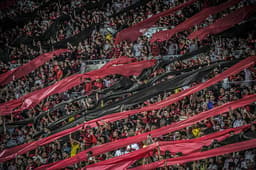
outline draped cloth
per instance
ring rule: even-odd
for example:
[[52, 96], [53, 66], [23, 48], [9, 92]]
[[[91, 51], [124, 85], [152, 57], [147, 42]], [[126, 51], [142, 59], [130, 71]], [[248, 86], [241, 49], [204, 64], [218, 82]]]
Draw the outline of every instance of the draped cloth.
[[199, 0], [190, 0], [173, 8], [169, 9], [158, 14], [154, 15], [147, 19], [121, 31], [117, 33], [115, 40], [115, 44], [117, 44], [125, 40], [132, 42], [136, 41], [138, 37], [142, 35], [145, 30], [151, 27], [162, 17], [168, 16], [169, 15], [189, 5]]
[[168, 159], [141, 166], [135, 168], [131, 168], [131, 170], [143, 170], [154, 169], [158, 167], [164, 167], [165, 165], [165, 161], [167, 166], [179, 164], [183, 164], [189, 162], [195, 161], [217, 156], [226, 154], [234, 152], [237, 152], [249, 149], [256, 148], [256, 139], [252, 139], [246, 141], [230, 144], [220, 147], [206, 151], [202, 152], [197, 152], [184, 156], [173, 158]]
[[214, 35], [222, 32], [228, 29], [241, 22], [245, 19], [252, 15], [252, 14], [256, 12], [256, 5], [249, 5], [251, 6], [246, 6], [239, 9], [217, 20], [212, 24], [206, 27], [196, 31], [192, 33], [187, 37], [190, 39], [194, 39], [198, 38], [200, 41], [204, 39], [208, 36], [210, 35]]
[[[105, 116], [86, 122], [75, 127], [71, 128], [41, 139], [28, 143], [23, 144], [18, 146], [7, 149], [4, 150], [0, 152], [0, 162], [3, 162], [14, 158], [18, 155], [20, 155], [37, 148], [37, 147], [42, 146], [58, 139], [69, 134], [77, 131], [82, 129], [85, 126], [90, 125], [91, 127], [95, 127], [97, 126], [96, 122], [103, 120], [107, 122], [113, 122], [122, 119], [126, 118], [129, 115], [133, 115], [140, 112], [158, 109], [165, 107], [182, 99], [187, 96], [197, 92], [214, 84], [224, 79], [225, 78], [238, 73], [246, 68], [248, 68], [254, 65], [256, 61], [256, 56], [251, 56], [241, 61], [228, 69], [222, 73], [219, 74], [213, 78], [205, 82], [178, 93], [170, 96], [167, 99], [145, 107], [138, 109], [121, 112]], [[101, 122], [98, 123], [101, 124]]]
[[[72, 157], [53, 163], [48, 169], [48, 170], [52, 170], [66, 167], [67, 166], [77, 163], [81, 161], [86, 161], [87, 157], [87, 152], [92, 151], [94, 155], [98, 155], [111, 151], [127, 146], [131, 144], [138, 143], [143, 141], [146, 140], [148, 135], [150, 135], [153, 137], [158, 137], [165, 134], [177, 131], [178, 130], [185, 128], [208, 118], [227, 112], [231, 109], [236, 109], [247, 105], [251, 103], [256, 101], [256, 94], [254, 95], [249, 95], [239, 100], [227, 103], [221, 106], [219, 106], [210, 110], [200, 113], [185, 120], [173, 123], [169, 125], [138, 135], [122, 139], [96, 146], [83, 151]], [[41, 169], [45, 169], [43, 168], [50, 166], [48, 165], [43, 165], [45, 166], [38, 168]]]
[[196, 14], [190, 18], [189, 18], [183, 22], [172, 29], [167, 30], [163, 31], [160, 31], [154, 34], [153, 35], [150, 41], [152, 43], [156, 41], [165, 41], [169, 39], [174, 35], [179, 32], [181, 32], [187, 30], [191, 27], [201, 23], [201, 22], [205, 20], [208, 16], [213, 15], [222, 11], [236, 4], [242, 0], [231, 0], [216, 6], [206, 8]]
[[103, 170], [108, 169], [126, 169], [134, 162], [140, 159], [153, 155], [153, 151], [158, 149], [158, 146], [162, 154], [163, 153], [168, 150], [171, 154], [172, 153], [182, 152], [183, 155], [187, 155], [200, 151], [203, 146], [209, 146], [212, 142], [214, 140], [221, 141], [225, 139], [231, 135], [228, 134], [232, 131], [235, 133], [239, 133], [243, 131], [249, 127], [251, 125], [246, 125], [236, 128], [231, 128], [221, 131], [217, 132], [198, 138], [186, 140], [168, 141], [161, 141], [157, 143], [152, 144], [146, 147], [124, 155], [116, 157], [106, 160], [90, 165], [86, 166], [86, 170], [95, 170], [99, 169]]
[[5, 85], [14, 80], [16, 80], [22, 77], [27, 75], [39, 67], [44, 64], [48, 61], [50, 60], [55, 56], [57, 56], [65, 52], [66, 52], [70, 51], [66, 49], [61, 49], [46, 53], [45, 53], [39, 56], [27, 63], [14, 69], [0, 75], [0, 85]]
[[[63, 79], [59, 81], [52, 85], [42, 89], [34, 91], [28, 94], [17, 99], [12, 100], [4, 103], [0, 105], [0, 115], [7, 115], [13, 113], [18, 113], [23, 110], [30, 109], [38, 104], [47, 97], [55, 94], [64, 92], [82, 83], [86, 77], [92, 79], [90, 80], [95, 80], [109, 75], [118, 74], [125, 76], [129, 76], [134, 75], [138, 76], [145, 68], [149, 68], [155, 64], [155, 60], [142, 61], [130, 63], [134, 59], [126, 57], [121, 58], [116, 60], [111, 61], [106, 67], [83, 74], [76, 74]], [[119, 65], [115, 64], [120, 61]]]

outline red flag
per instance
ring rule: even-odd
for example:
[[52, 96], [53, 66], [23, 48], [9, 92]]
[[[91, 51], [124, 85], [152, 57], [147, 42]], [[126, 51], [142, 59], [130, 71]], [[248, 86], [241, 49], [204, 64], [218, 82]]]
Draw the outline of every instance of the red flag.
[[[111, 63], [106, 67], [102, 67], [101, 69], [92, 71], [84, 74], [78, 74], [70, 76], [59, 81], [52, 85], [42, 89], [34, 91], [28, 94], [17, 99], [16, 99], [0, 104], [0, 115], [7, 115], [13, 113], [18, 113], [23, 110], [28, 109], [30, 109], [41, 102], [44, 99], [51, 95], [64, 92], [82, 83], [81, 79], [90, 78], [92, 79], [90, 80], [95, 80], [99, 78], [102, 78], [108, 75], [119, 74], [126, 76], [136, 75], [137, 77], [143, 70], [144, 69], [152, 66], [155, 64], [155, 60], [142, 61], [138, 62], [130, 63], [133, 59], [127, 58], [127, 57], [122, 59], [118, 59], [118, 63], [121, 64], [123, 63], [125, 65], [115, 65], [117, 62], [114, 60], [109, 62]], [[124, 63], [129, 63], [127, 64]], [[15, 111], [13, 110], [16, 109]]]
[[22, 77], [28, 74], [33, 71], [39, 67], [44, 64], [55, 56], [65, 52], [66, 52], [70, 51], [66, 49], [60, 49], [51, 52], [45, 53], [39, 56], [32, 60], [28, 63], [25, 64], [12, 70], [7, 72], [0, 75], [0, 85], [4, 85], [9, 83], [9, 82]]
[[226, 30], [241, 22], [246, 18], [253, 14], [255, 11], [256, 13], [256, 7], [255, 5], [253, 6], [247, 6], [239, 9], [235, 11], [228, 15], [224, 16], [224, 17], [217, 20], [217, 21], [210, 25], [206, 27], [196, 31], [192, 33], [188, 36], [189, 39], [193, 39], [197, 38], [200, 40], [201, 40], [205, 39], [208, 35], [212, 35], [217, 34]]
[[124, 40], [131, 41], [131, 42], [136, 41], [138, 37], [142, 35], [145, 30], [146, 29], [150, 28], [153, 25], [162, 17], [169, 15], [172, 13], [177, 11], [199, 0], [191, 0], [189, 1], [179, 5], [178, 6], [167, 10], [158, 14], [154, 15], [147, 19], [132, 26], [121, 31], [117, 33], [117, 35], [115, 39], [115, 44], [117, 44]]
[[133, 115], [140, 112], [158, 109], [165, 107], [182, 99], [187, 96], [197, 92], [214, 84], [224, 79], [225, 78], [238, 73], [243, 70], [243, 69], [248, 68], [254, 65], [256, 61], [256, 56], [251, 56], [241, 61], [222, 73], [207, 81], [183, 91], [176, 94], [170, 96], [165, 100], [156, 103], [140, 109], [132, 110], [113, 114], [104, 116], [87, 122], [79, 125], [75, 127], [68, 129], [39, 140], [28, 143], [23, 144], [12, 148], [6, 149], [0, 152], [0, 162], [6, 161], [13, 158], [17, 155], [23, 154], [27, 152], [37, 148], [38, 146], [42, 146], [69, 134], [78, 131], [76, 130], [81, 130], [83, 127], [88, 125], [92, 127], [95, 127], [100, 120], [104, 120], [106, 122], [113, 122], [122, 119], [126, 118], [129, 115]]
[[154, 34], [153, 35], [150, 41], [152, 43], [156, 41], [165, 41], [169, 39], [174, 35], [179, 32], [181, 32], [188, 29], [193, 26], [198, 24], [205, 20], [208, 16], [213, 15], [222, 11], [236, 4], [242, 0], [231, 0], [229, 1], [224, 3], [217, 6], [206, 8], [201, 11], [190, 18], [186, 20], [172, 29], [167, 30], [158, 32]]

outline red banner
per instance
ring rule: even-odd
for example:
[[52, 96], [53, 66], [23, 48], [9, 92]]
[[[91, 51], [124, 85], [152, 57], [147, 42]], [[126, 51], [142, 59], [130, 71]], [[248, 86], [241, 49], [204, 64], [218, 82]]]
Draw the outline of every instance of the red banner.
[[[107, 76], [107, 75], [120, 74], [124, 76], [129, 76], [134, 75], [138, 76], [142, 71], [144, 69], [152, 66], [155, 64], [155, 60], [143, 61], [125, 64], [126, 63], [131, 61], [134, 59], [127, 58], [122, 57], [122, 59], [116, 59], [119, 61], [117, 62], [114, 60], [110, 62], [112, 63], [113, 61], [113, 65], [109, 65], [98, 70], [96, 70], [83, 74], [78, 74], [70, 76], [60, 81], [59, 81], [52, 85], [47, 87], [30, 93], [18, 99], [12, 100], [8, 102], [6, 102], [0, 105], [0, 115], [7, 115], [13, 113], [17, 113], [23, 110], [32, 108], [33, 107], [38, 104], [44, 99], [51, 95], [64, 92], [82, 83], [85, 78], [90, 78], [93, 80]], [[115, 65], [119, 63], [119, 64], [123, 64], [125, 65]], [[13, 110], [16, 109], [15, 111]]]
[[143, 34], [144, 30], [149, 28], [153, 26], [161, 17], [164, 17], [185, 7], [199, 0], [191, 0], [187, 2], [177, 6], [177, 7], [172, 8], [155, 15], [154, 15], [147, 19], [132, 26], [121, 31], [117, 33], [117, 35], [115, 39], [115, 44], [117, 44], [125, 40], [132, 42], [137, 40], [137, 38]]
[[153, 35], [150, 41], [152, 43], [156, 41], [164, 41], [168, 40], [174, 35], [179, 32], [181, 32], [188, 29], [193, 26], [198, 24], [205, 20], [208, 16], [213, 15], [222, 11], [236, 4], [242, 0], [231, 0], [229, 1], [224, 3], [217, 6], [206, 8], [201, 11], [190, 18], [186, 20], [172, 29], [158, 32], [154, 34]]
[[221, 155], [228, 154], [228, 153], [237, 152], [249, 149], [256, 148], [256, 139], [251, 139], [253, 140], [249, 140], [232, 144], [227, 145], [210, 150], [202, 152], [198, 152], [190, 154], [186, 156], [176, 157], [178, 158], [172, 158], [164, 160], [141, 166], [135, 168], [131, 168], [131, 170], [143, 170], [154, 169], [158, 167], [164, 167], [165, 165], [165, 161], [167, 166], [181, 164], [198, 160], [200, 160]]
[[[4, 150], [0, 152], [0, 162], [6, 161], [14, 158], [18, 155], [20, 155], [37, 148], [37, 147], [42, 146], [58, 139], [69, 134], [77, 131], [82, 129], [85, 126], [90, 125], [91, 127], [95, 127], [97, 126], [96, 122], [103, 120], [107, 122], [112, 122], [126, 118], [128, 115], [132, 115], [140, 112], [159, 109], [165, 107], [178, 101], [189, 95], [190, 95], [210, 86], [224, 79], [225, 78], [238, 73], [246, 68], [248, 68], [254, 65], [256, 61], [256, 56], [251, 56], [241, 61], [230, 68], [211, 79], [205, 82], [178, 93], [170, 96], [165, 100], [156, 103], [140, 109], [138, 109], [122, 112], [117, 113], [104, 116], [97, 119], [92, 120], [69, 129], [63, 131], [39, 140], [28, 143]], [[98, 123], [101, 124], [101, 122]]]
[[28, 74], [36, 69], [51, 59], [55, 56], [59, 55], [62, 53], [70, 51], [66, 49], [59, 49], [61, 50], [56, 50], [51, 52], [45, 53], [41, 55], [30, 61], [30, 62], [23, 65], [12, 70], [7, 72], [0, 75], [0, 85], [4, 85], [9, 83], [10, 82], [14, 80], [16, 80]]
[[241, 22], [246, 18], [253, 14], [255, 11], [256, 13], [256, 6], [247, 6], [242, 8], [241, 8], [217, 20], [212, 24], [206, 27], [196, 31], [192, 33], [188, 36], [189, 39], [193, 39], [198, 38], [200, 41], [204, 39], [209, 35], [212, 35], [217, 34], [226, 30]]
[[225, 139], [230, 136], [229, 132], [234, 131], [234, 133], [239, 133], [250, 127], [250, 125], [246, 125], [241, 127], [228, 129], [214, 133], [198, 138], [186, 140], [170, 141], [166, 141], [155, 143], [146, 147], [121, 156], [116, 157], [106, 160], [90, 165], [86, 166], [86, 170], [93, 170], [102, 169], [100, 170], [110, 169], [114, 170], [115, 169], [126, 169], [134, 162], [142, 158], [148, 157], [148, 156], [152, 155], [152, 151], [159, 148], [161, 152], [164, 152], [168, 150], [172, 153], [175, 153], [182, 152], [184, 156], [201, 150], [202, 146], [209, 146], [212, 142], [214, 140], [221, 141]]
[[[81, 161], [85, 161], [87, 158], [87, 152], [92, 151], [94, 155], [98, 155], [121, 148], [127, 146], [131, 144], [138, 143], [142, 141], [147, 139], [147, 137], [149, 134], [153, 137], [158, 137], [165, 134], [177, 131], [178, 130], [185, 128], [210, 117], [211, 117], [227, 112], [231, 109], [230, 108], [234, 109], [242, 107], [256, 101], [256, 94], [254, 95], [250, 95], [236, 101], [227, 103], [223, 105], [201, 113], [197, 115], [191, 117], [183, 121], [176, 122], [171, 124], [167, 126], [162, 127], [158, 129], [153, 130], [149, 132], [134, 136], [118, 140], [100, 145], [93, 147], [83, 151], [72, 157], [54, 163], [47, 169], [50, 170], [59, 169], [77, 163]], [[48, 168], [48, 165], [43, 166]]]

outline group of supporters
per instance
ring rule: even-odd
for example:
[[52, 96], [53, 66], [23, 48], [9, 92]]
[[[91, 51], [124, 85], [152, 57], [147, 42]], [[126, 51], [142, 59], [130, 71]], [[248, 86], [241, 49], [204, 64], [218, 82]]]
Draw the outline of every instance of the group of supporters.
[[[58, 43], [63, 45], [70, 51], [58, 55], [38, 68], [21, 78], [14, 78], [8, 84], [1, 84], [0, 97], [0, 106], [4, 106], [6, 102], [21, 98], [27, 94], [54, 84], [72, 75], [87, 72], [86, 60], [103, 59], [112, 59], [126, 57], [130, 57], [141, 60], [157, 59], [156, 64], [165, 63], [164, 66], [142, 72], [140, 76], [134, 76], [127, 77], [117, 74], [93, 80], [89, 78], [81, 79], [81, 84], [62, 93], [51, 95], [34, 107], [23, 110], [18, 113], [0, 116], [0, 169], [6, 169], [10, 170], [43, 168], [43, 166], [77, 156], [80, 152], [85, 151], [86, 158], [62, 168], [75, 169], [85, 167], [89, 169], [102, 161], [110, 160], [164, 141], [175, 141], [196, 139], [232, 128], [238, 128], [246, 125], [250, 125], [238, 132], [233, 130], [224, 138], [220, 140], [214, 140], [198, 149], [202, 152], [214, 149], [231, 144], [256, 138], [255, 122], [256, 118], [256, 107], [255, 102], [235, 109], [229, 108], [228, 112], [210, 117], [181, 129], [157, 136], [151, 135], [151, 131], [166, 127], [226, 104], [256, 93], [256, 74], [255, 65], [249, 67], [236, 74], [227, 77], [221, 81], [187, 96], [165, 107], [136, 113], [114, 121], [102, 120], [96, 121], [96, 126], [83, 126], [80, 130], [70, 133], [65, 136], [39, 146], [22, 154], [18, 154], [12, 159], [2, 157], [7, 151], [20, 145], [38, 141], [75, 126], [74, 122], [84, 119], [89, 122], [91, 112], [98, 112], [113, 108], [117, 102], [122, 103], [119, 110], [114, 109], [112, 113], [140, 109], [163, 101], [174, 95], [196, 86], [216, 77], [229, 68], [233, 64], [256, 54], [256, 30], [251, 30], [244, 35], [231, 37], [216, 35], [202, 41], [187, 39], [188, 35], [196, 30], [208, 26], [218, 19], [237, 9], [248, 5], [252, 5], [256, 2], [243, 0], [219, 13], [210, 16], [200, 24], [194, 26], [190, 29], [176, 34], [169, 41], [151, 43], [150, 39], [154, 32], [147, 31], [134, 42], [124, 41], [115, 44], [116, 33], [168, 9], [183, 4], [185, 0], [150, 0], [146, 1], [130, 0], [120, 0], [116, 1], [100, 0], [51, 1], [17, 0], [16, 4], [0, 11], [2, 21], [11, 20], [26, 14], [35, 14], [26, 23], [17, 25], [10, 29], [1, 28], [0, 41], [2, 48], [1, 55], [7, 55], [7, 60], [0, 61], [0, 72], [3, 74], [30, 61], [39, 55], [56, 49]], [[158, 169], [172, 169], [183, 170], [187, 169], [230, 170], [256, 169], [256, 149], [251, 149], [209, 158], [169, 166], [166, 164]], [[227, 1], [197, 1], [165, 17], [160, 18], [152, 27], [170, 29], [178, 25], [208, 6], [221, 4]], [[133, 104], [125, 103], [126, 99], [142, 92], [143, 88], [128, 91], [130, 87], [159, 86], [164, 82], [174, 80], [180, 76], [197, 71], [209, 67], [205, 75], [186, 79], [173, 89], [159, 92], [155, 96], [145, 95], [147, 97]], [[181, 149], [179, 152], [168, 150], [164, 151], [158, 146], [152, 153], [138, 159], [127, 167], [133, 168], [167, 159], [186, 156], [186, 152]], [[94, 147], [104, 147], [106, 143], [115, 144], [131, 137], [142, 135], [149, 132], [146, 139], [118, 148], [114, 147], [103, 153], [94, 153]], [[84, 32], [89, 35], [81, 39], [76, 38], [76, 43], [68, 40]], [[130, 83], [129, 87], [114, 90], [116, 86], [123, 82]], [[180, 55], [181, 59], [171, 58], [164, 62], [163, 60], [165, 55], [172, 56]], [[207, 46], [208, 50], [197, 52]], [[183, 59], [188, 53], [192, 56]], [[232, 63], [224, 66], [223, 62]], [[147, 72], [151, 72], [145, 76], [141, 76]], [[154, 93], [148, 89], [147, 93]]]

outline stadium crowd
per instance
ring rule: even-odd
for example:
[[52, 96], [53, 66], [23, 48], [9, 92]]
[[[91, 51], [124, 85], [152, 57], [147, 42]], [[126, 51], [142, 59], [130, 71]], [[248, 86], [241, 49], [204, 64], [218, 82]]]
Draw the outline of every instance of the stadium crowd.
[[[100, 1], [54, 1], [51, 5], [41, 8], [40, 7], [50, 2], [28, 1], [18, 0], [17, 4], [7, 9], [1, 10], [1, 19], [17, 17], [21, 14], [28, 13], [35, 11], [37, 15], [25, 25], [2, 31], [0, 35], [1, 45], [7, 51], [10, 61], [0, 63], [1, 73], [5, 73], [12, 69], [29, 61], [39, 55], [55, 48], [53, 44], [77, 35], [84, 30], [94, 28], [90, 36], [77, 44], [67, 43], [66, 47], [72, 51], [57, 56], [34, 71], [20, 79], [14, 80], [1, 88], [0, 95], [0, 100], [2, 104], [13, 99], [17, 99], [29, 93], [53, 84], [70, 75], [87, 72], [85, 60], [117, 58], [123, 56], [133, 57], [139, 60], [146, 60], [153, 57], [160, 58], [165, 55], [181, 55], [193, 52], [206, 45], [210, 45], [210, 51], [201, 53], [191, 58], [170, 63], [163, 68], [159, 68], [143, 79], [134, 76], [128, 77], [133, 84], [143, 84], [158, 76], [171, 71], [179, 71], [183, 73], [186, 69], [193, 70], [222, 61], [233, 61], [255, 55], [256, 46], [255, 42], [256, 36], [255, 30], [250, 32], [246, 37], [236, 37], [232, 38], [213, 36], [204, 41], [190, 40], [186, 38], [190, 33], [202, 27], [209, 25], [219, 18], [230, 13], [235, 9], [254, 3], [254, 1], [243, 1], [221, 13], [209, 17], [202, 23], [193, 27], [189, 30], [178, 33], [168, 41], [151, 43], [149, 33], [139, 37], [137, 41], [132, 43], [125, 41], [119, 44], [114, 43], [114, 36], [116, 32], [133, 25], [153, 15], [185, 2], [181, 0], [153, 0], [134, 8], [129, 9], [122, 14], [122, 10], [138, 2], [137, 0], [106, 1], [104, 8], [97, 6]], [[151, 131], [191, 117], [197, 114], [214, 108], [228, 102], [238, 100], [244, 96], [256, 93], [256, 75], [255, 66], [225, 79], [219, 83], [209, 87], [185, 98], [167, 107], [161, 109], [139, 113], [124, 119], [112, 122], [99, 121], [96, 128], [86, 126], [81, 130], [54, 141], [22, 155], [18, 155], [15, 159], [0, 163], [0, 168], [9, 170], [24, 169], [31, 169], [71, 157], [84, 150], [93, 147]], [[60, 128], [85, 115], [80, 110], [90, 111], [97, 105], [103, 106], [112, 104], [134, 94], [129, 93], [119, 98], [111, 99], [107, 103], [98, 102], [104, 97], [104, 91], [118, 83], [123, 77], [119, 75], [112, 75], [93, 81], [89, 79], [81, 80], [81, 84], [63, 93], [50, 96], [33, 109], [25, 110], [20, 114], [0, 116], [0, 125], [2, 129], [0, 141], [1, 150], [37, 140], [51, 135], [53, 131], [48, 126], [68, 115], [79, 112], [58, 124], [55, 128]], [[197, 123], [184, 129], [167, 134], [157, 138], [153, 138], [149, 135], [147, 140], [129, 145], [110, 152], [94, 156], [92, 152], [88, 152], [88, 160], [68, 167], [68, 169], [74, 169], [119, 156], [139, 149], [160, 141], [171, 141], [196, 138], [226, 129], [250, 124], [250, 128], [238, 134], [232, 134], [221, 142], [215, 141], [209, 146], [203, 146], [202, 151], [249, 139], [256, 138], [255, 125], [252, 124], [256, 119], [256, 108], [254, 103], [235, 110], [230, 109], [229, 113], [222, 114]], [[256, 150], [253, 149], [174, 166], [165, 167], [162, 169], [207, 169], [211, 170], [220, 169], [255, 169]], [[135, 105], [121, 110], [130, 110], [144, 107], [150, 104], [162, 101], [169, 96], [194, 86], [216, 76], [228, 68], [224, 67], [217, 67], [208, 74], [204, 76], [202, 80], [198, 80], [176, 89], [150, 98]], [[156, 27], [173, 28], [202, 9], [202, 3], [198, 1], [193, 4], [178, 11], [174, 14], [160, 19], [154, 26]], [[182, 152], [174, 153], [166, 152], [162, 154], [156, 150], [153, 156], [139, 160], [130, 167], [135, 167], [168, 158], [182, 156]], [[54, 33], [46, 41], [35, 38], [44, 35], [57, 18], [67, 14], [71, 18], [59, 25]], [[36, 123], [28, 123], [22, 126], [6, 128], [10, 125], [23, 120], [34, 118], [44, 112], [47, 112], [46, 116], [40, 117]], [[51, 108], [66, 101], [78, 98], [78, 96], [84, 96], [84, 98], [64, 105], [64, 107], [50, 112]], [[19, 38], [25, 36], [33, 39], [33, 44], [19, 43]], [[153, 85], [169, 80], [178, 75], [173, 74], [157, 81]], [[216, 1], [214, 5], [218, 4], [224, 1]], [[50, 48], [45, 44], [51, 44]], [[95, 9], [92, 4], [96, 4]], [[85, 10], [87, 7], [92, 9]]]

